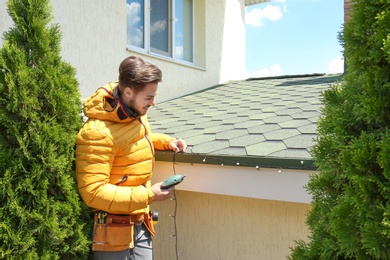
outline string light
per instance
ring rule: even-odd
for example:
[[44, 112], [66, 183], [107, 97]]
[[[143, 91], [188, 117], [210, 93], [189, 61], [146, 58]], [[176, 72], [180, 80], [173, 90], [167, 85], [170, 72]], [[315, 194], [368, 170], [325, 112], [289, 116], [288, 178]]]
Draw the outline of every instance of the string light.
[[[176, 189], [174, 189], [173, 192], [174, 195], [172, 199], [170, 199], [175, 201], [174, 212], [173, 216], [172, 214], [168, 215], [173, 218], [174, 224], [174, 234], [173, 234], [169, 237], [175, 237], [175, 246], [176, 260], [178, 260], [179, 255], [178, 251], [178, 247], [177, 224], [176, 220], [177, 212], [177, 202]], [[176, 174], [176, 167], [175, 169], [176, 161], [176, 153], [173, 153], [173, 172], [175, 176]]]
[[[247, 163], [239, 162], [235, 160], [230, 160], [226, 158], [208, 156], [207, 157], [201, 154], [193, 152], [192, 147], [189, 146], [189, 151], [192, 155], [196, 155], [200, 157], [203, 163], [214, 164], [219, 161], [219, 165], [222, 166], [228, 165], [233, 166], [233, 165], [238, 166], [253, 167], [258, 170], [260, 170], [260, 167], [267, 168], [280, 168], [279, 174], [281, 171], [282, 167], [278, 167], [275, 165], [262, 165]], [[308, 164], [305, 165], [305, 161], [301, 160], [297, 161], [296, 162], [296, 163], [291, 166], [291, 168], [296, 169], [310, 169], [313, 167]], [[194, 165], [194, 161], [189, 162], [192, 166]]]

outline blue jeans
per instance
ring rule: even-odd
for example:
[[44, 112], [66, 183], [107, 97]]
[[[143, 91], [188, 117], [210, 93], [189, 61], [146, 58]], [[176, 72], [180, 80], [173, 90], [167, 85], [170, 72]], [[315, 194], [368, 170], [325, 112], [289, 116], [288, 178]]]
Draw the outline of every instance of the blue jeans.
[[134, 248], [127, 250], [115, 252], [111, 252], [95, 251], [93, 253], [93, 259], [96, 260], [153, 260], [152, 241], [151, 235], [150, 233], [144, 224], [139, 225], [134, 225]]

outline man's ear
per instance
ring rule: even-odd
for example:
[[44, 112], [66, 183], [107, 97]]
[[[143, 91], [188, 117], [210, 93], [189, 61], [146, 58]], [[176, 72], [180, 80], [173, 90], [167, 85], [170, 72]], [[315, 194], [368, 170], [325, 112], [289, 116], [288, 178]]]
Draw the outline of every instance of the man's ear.
[[134, 91], [129, 87], [126, 87], [124, 90], [124, 94], [127, 98], [132, 99], [133, 95], [134, 95]]

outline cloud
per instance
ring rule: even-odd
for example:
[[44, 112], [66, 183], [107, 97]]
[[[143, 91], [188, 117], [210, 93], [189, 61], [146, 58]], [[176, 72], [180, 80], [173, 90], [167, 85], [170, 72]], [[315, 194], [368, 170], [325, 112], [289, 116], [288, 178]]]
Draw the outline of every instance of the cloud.
[[337, 56], [337, 57], [333, 59], [328, 62], [328, 74], [343, 73], [344, 71], [344, 60], [341, 56]]
[[270, 67], [261, 69], [255, 72], [247, 73], [247, 78], [254, 78], [263, 77], [276, 76], [283, 75], [283, 70], [279, 64], [275, 64], [271, 66]]
[[151, 35], [154, 35], [158, 33], [166, 30], [167, 26], [167, 21], [165, 20], [159, 20], [155, 22], [151, 25]]
[[182, 45], [176, 45], [175, 48], [175, 58], [182, 59], [184, 59], [184, 46]]
[[127, 21], [129, 21], [129, 23], [133, 25], [139, 23], [140, 21], [140, 14], [141, 8], [140, 4], [136, 2], [132, 2], [131, 4], [126, 4], [127, 17]]
[[280, 6], [268, 5], [263, 9], [255, 8], [245, 14], [245, 23], [249, 25], [251, 25], [255, 27], [259, 27], [263, 24], [264, 20], [268, 20], [275, 21], [281, 19], [283, 15], [283, 11], [282, 11]]

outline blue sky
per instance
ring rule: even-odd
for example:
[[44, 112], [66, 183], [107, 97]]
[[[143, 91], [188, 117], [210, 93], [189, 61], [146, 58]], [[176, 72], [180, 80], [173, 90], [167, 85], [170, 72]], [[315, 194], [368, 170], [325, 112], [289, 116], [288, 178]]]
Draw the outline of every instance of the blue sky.
[[249, 77], [258, 77], [320, 73], [334, 74], [343, 72], [342, 47], [338, 39], [338, 32], [342, 29], [344, 12], [344, 1], [340, 0], [272, 0], [271, 2], [247, 7], [245, 16], [246, 28], [246, 70]]

